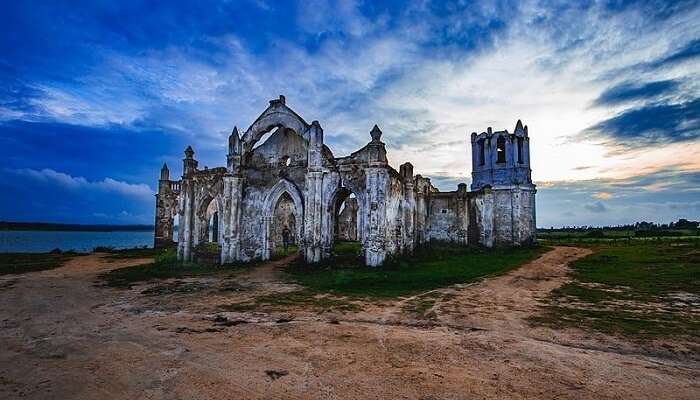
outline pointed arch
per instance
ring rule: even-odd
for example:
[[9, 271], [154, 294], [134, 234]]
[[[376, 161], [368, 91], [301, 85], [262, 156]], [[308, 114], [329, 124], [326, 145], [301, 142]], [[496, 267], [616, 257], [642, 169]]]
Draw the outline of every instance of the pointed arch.
[[[337, 217], [338, 208], [343, 201], [348, 198], [350, 194], [354, 194], [356, 198], [358, 208], [357, 211], [357, 236], [359, 241], [364, 249], [366, 239], [364, 228], [367, 222], [367, 215], [366, 192], [348, 173], [341, 173], [338, 180], [338, 185], [334, 190], [327, 198], [323, 208], [325, 225], [324, 223], [325, 237], [327, 242], [325, 246], [328, 252], [330, 252], [335, 242], [335, 228]], [[364, 172], [360, 175], [364, 180]]]
[[302, 193], [294, 183], [286, 179], [280, 179], [273, 187], [268, 190], [263, 200], [262, 216], [263, 220], [263, 252], [262, 256], [263, 260], [269, 260], [272, 254], [271, 225], [274, 211], [281, 197], [286, 193], [291, 197], [294, 207], [294, 213], [296, 229], [296, 237], [301, 243], [303, 236], [304, 206], [304, 201]]
[[217, 193], [207, 192], [205, 196], [200, 200], [195, 212], [195, 243], [206, 242], [206, 236], [208, 233], [208, 225], [209, 219], [208, 214], [209, 206], [214, 202], [216, 212], [218, 215], [217, 221], [218, 225], [217, 229], [218, 237], [213, 241], [219, 245], [221, 244], [224, 230], [223, 223], [224, 201], [221, 193]]

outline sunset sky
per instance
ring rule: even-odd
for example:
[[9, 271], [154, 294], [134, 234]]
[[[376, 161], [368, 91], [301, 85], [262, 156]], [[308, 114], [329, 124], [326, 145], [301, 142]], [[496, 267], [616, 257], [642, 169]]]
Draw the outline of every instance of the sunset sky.
[[700, 219], [700, 1], [524, 1], [411, 1], [407, 2], [305, 1], [198, 1], [194, 2], [34, 1], [4, 2], [0, 20], [0, 144], [4, 154], [0, 174], [0, 220], [87, 223], [152, 223], [159, 168], [166, 161], [173, 177], [180, 175], [184, 147], [192, 145], [201, 166], [225, 166], [226, 138], [235, 124], [244, 131], [275, 97], [284, 93], [288, 105], [308, 121], [320, 120], [327, 144], [337, 156], [346, 155], [369, 142], [369, 131], [376, 122], [384, 132], [390, 163], [395, 167], [407, 161], [442, 190], [455, 190], [458, 182], [469, 182], [471, 170], [469, 134], [491, 128], [512, 131], [519, 118], [530, 128], [533, 177], [537, 185], [537, 226], [602, 225], [647, 221], [666, 222], [680, 218]]

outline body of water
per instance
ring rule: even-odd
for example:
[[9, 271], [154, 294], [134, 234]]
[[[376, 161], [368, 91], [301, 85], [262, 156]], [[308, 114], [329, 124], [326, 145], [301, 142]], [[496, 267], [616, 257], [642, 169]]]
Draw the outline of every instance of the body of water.
[[73, 250], [80, 252], [88, 252], [99, 246], [106, 246], [119, 249], [148, 246], [153, 247], [154, 231], [127, 231], [105, 232], [61, 231], [0, 231], [0, 252], [30, 252], [34, 253], [47, 252], [57, 248], [64, 251]]

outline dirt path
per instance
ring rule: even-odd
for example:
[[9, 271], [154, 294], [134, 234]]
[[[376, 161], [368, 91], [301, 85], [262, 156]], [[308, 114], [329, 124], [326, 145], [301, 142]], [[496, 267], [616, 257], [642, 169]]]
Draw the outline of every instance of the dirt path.
[[[694, 399], [699, 397], [700, 366], [696, 361], [670, 357], [654, 357], [635, 349], [635, 345], [584, 333], [530, 328], [522, 319], [537, 312], [540, 299], [566, 280], [566, 263], [587, 253], [584, 249], [558, 248], [506, 275], [470, 285], [439, 290], [451, 298], [435, 304], [432, 326], [414, 326], [402, 310], [408, 300], [345, 315], [337, 323], [322, 314], [306, 318], [277, 324], [271, 316], [253, 312], [246, 314], [252, 322], [220, 326], [200, 308], [213, 298], [207, 294], [162, 297], [169, 307], [156, 307], [155, 300], [145, 298], [139, 290], [118, 290], [94, 285], [98, 273], [148, 260], [105, 261], [98, 255], [78, 257], [60, 269], [11, 277], [0, 277], [0, 398], [75, 399], [372, 399], [571, 398], [582, 399], [661, 398]], [[275, 291], [283, 284], [279, 270], [288, 259], [259, 267], [238, 277], [254, 290]]]

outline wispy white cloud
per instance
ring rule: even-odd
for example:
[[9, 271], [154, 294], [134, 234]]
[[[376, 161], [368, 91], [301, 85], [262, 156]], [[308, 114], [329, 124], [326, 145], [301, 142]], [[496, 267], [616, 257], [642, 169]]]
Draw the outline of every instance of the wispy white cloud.
[[96, 190], [120, 195], [145, 201], [152, 201], [154, 193], [152, 189], [146, 184], [133, 184], [107, 177], [100, 181], [89, 181], [83, 177], [77, 177], [61, 172], [46, 168], [40, 170], [26, 168], [22, 169], [6, 169], [5, 171], [13, 174], [19, 177], [26, 178], [56, 186], [70, 190]]

